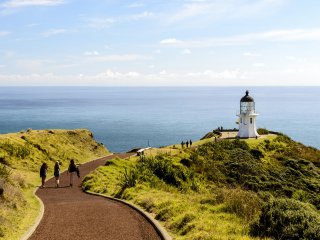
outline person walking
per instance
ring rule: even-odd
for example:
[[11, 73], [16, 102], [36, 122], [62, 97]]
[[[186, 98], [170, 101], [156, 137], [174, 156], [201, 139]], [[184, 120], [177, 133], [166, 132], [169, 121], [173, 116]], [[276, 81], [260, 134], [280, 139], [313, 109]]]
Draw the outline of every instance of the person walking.
[[192, 146], [192, 142], [190, 138], [189, 142], [190, 148]]
[[187, 142], [186, 140], [186, 148], [188, 148], [189, 144], [188, 140]]
[[70, 173], [70, 187], [74, 186], [73, 185], [73, 176], [75, 173], [75, 171], [80, 179], [80, 173], [73, 159], [71, 159], [70, 162], [68, 169], [68, 173]]
[[47, 171], [48, 167], [46, 163], [43, 163], [41, 167], [40, 168], [40, 176], [42, 181], [41, 188], [44, 188], [45, 186], [45, 181], [47, 173]]
[[59, 185], [60, 170], [60, 166], [59, 161], [56, 161], [54, 168], [54, 176], [56, 180], [56, 186], [58, 189]]
[[185, 144], [182, 140], [181, 145], [181, 147], [184, 148], [184, 144]]

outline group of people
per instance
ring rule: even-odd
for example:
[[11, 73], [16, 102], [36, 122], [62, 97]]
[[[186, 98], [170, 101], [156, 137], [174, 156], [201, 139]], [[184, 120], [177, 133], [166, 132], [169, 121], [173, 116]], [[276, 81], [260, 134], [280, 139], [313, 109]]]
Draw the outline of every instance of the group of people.
[[192, 142], [190, 138], [189, 142], [188, 139], [186, 142], [182, 141], [181, 144], [181, 146], [183, 149], [185, 144], [187, 149], [190, 145], [190, 148], [192, 146]]
[[[79, 169], [76, 165], [73, 159], [69, 161], [71, 162], [70, 163], [67, 172], [70, 176], [70, 187], [74, 186], [73, 185], [73, 179], [75, 174], [77, 174], [78, 178], [80, 178], [80, 173]], [[41, 189], [45, 187], [45, 182], [47, 175], [48, 167], [49, 166], [45, 163], [44, 162], [40, 168], [40, 176], [42, 181], [41, 185]], [[55, 178], [57, 188], [59, 187], [60, 171], [60, 164], [57, 160], [54, 166], [54, 169], [53, 173]]]

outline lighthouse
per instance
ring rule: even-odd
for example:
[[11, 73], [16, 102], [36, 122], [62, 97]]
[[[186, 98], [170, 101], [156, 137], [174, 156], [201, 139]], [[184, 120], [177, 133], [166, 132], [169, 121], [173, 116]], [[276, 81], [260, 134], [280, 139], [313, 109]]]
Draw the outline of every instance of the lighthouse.
[[259, 136], [256, 129], [256, 118], [258, 115], [255, 111], [255, 103], [253, 98], [249, 95], [249, 91], [247, 89], [246, 94], [246, 95], [241, 98], [240, 103], [240, 112], [237, 116], [239, 117], [239, 131], [237, 135], [237, 137], [244, 138], [255, 138]]

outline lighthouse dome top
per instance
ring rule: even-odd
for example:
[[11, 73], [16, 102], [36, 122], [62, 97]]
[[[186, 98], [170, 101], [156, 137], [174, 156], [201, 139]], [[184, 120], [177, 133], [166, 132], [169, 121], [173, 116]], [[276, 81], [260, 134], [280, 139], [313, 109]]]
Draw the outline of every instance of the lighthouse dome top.
[[246, 94], [246, 95], [241, 98], [240, 102], [254, 102], [254, 99], [249, 95], [249, 91], [247, 89]]

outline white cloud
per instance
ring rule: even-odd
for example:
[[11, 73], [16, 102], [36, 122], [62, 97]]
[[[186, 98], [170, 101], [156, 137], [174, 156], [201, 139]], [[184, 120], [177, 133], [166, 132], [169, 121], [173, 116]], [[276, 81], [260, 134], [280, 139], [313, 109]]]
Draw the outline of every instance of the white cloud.
[[287, 85], [294, 86], [320, 86], [320, 72], [317, 64], [304, 65], [299, 68], [283, 69], [277, 72], [263, 71], [263, 69], [248, 72], [237, 69], [226, 69], [222, 71], [217, 71], [210, 69], [204, 71], [192, 72], [169, 72], [165, 70], [158, 72], [148, 74], [134, 71], [115, 71], [111, 69], [92, 75], [79, 74], [67, 75], [56, 75], [52, 73], [36, 74], [23, 75], [15, 74], [0, 74], [0, 86], [10, 86], [25, 85], [30, 86], [35, 85], [50, 86], [54, 85], [67, 86], [144, 86], [240, 86], [283, 86]]
[[256, 67], [265, 67], [266, 66], [265, 63], [254, 63], [253, 66]]
[[140, 2], [135, 2], [133, 3], [132, 3], [128, 5], [127, 4], [127, 8], [140, 8], [144, 6], [144, 4]]
[[9, 35], [10, 33], [11, 32], [4, 31], [0, 31], [0, 37]]
[[42, 33], [42, 36], [47, 37], [49, 37], [55, 35], [61, 34], [66, 32], [68, 30], [64, 29], [51, 29], [47, 31]]
[[91, 56], [90, 55], [89, 60], [101, 62], [110, 62], [108, 61], [117, 62], [125, 62], [129, 61], [146, 60], [150, 60], [151, 58], [151, 57], [143, 55], [135, 54], [126, 54], [120, 55], [114, 54], [116, 55], [105, 55]]
[[245, 79], [246, 77], [246, 73], [239, 71], [241, 70], [235, 69], [237, 70], [226, 70], [219, 72], [211, 70], [206, 70], [202, 72], [192, 72], [187, 74], [187, 76], [192, 77], [200, 77], [198, 78], [207, 77], [213, 79], [221, 79], [219, 80], [228, 79]]
[[0, 68], [4, 68], [6, 66], [4, 65], [0, 65]]
[[0, 3], [0, 7], [7, 8], [17, 8], [35, 6], [55, 6], [60, 5], [65, 3], [65, 1], [63, 0], [9, 0], [11, 1], [7, 1], [1, 4]]
[[39, 59], [19, 59], [18, 61], [17, 59], [16, 65], [21, 69], [26, 70], [32, 72], [37, 72], [41, 71], [44, 65], [47, 61]]
[[146, 19], [150, 18], [154, 16], [154, 13], [153, 13], [149, 11], [144, 11], [144, 12], [136, 14], [130, 14], [122, 16], [112, 17], [92, 18], [85, 20], [87, 22], [86, 25], [91, 28], [99, 29], [103, 29], [111, 27], [113, 24], [118, 23], [130, 21], [137, 21], [142, 19]]
[[167, 45], [175, 45], [183, 43], [183, 42], [174, 38], [167, 38], [169, 39], [164, 39], [160, 41], [160, 44]]
[[117, 21], [113, 18], [92, 18], [87, 20], [87, 26], [93, 28], [97, 29], [101, 29], [108, 28]]
[[88, 56], [96, 56], [100, 55], [98, 51], [85, 51], [83, 54], [83, 55]]
[[243, 56], [250, 57], [257, 57], [262, 56], [260, 54], [249, 52], [245, 52], [244, 51]]
[[31, 24], [27, 24], [26, 27], [31, 28], [41, 25], [38, 23], [29, 23]]
[[286, 59], [289, 60], [297, 60], [297, 58], [293, 56], [286, 56]]
[[181, 51], [181, 54], [186, 55], [187, 55], [191, 54], [191, 50], [189, 49], [185, 49]]
[[2, 55], [3, 57], [8, 59], [13, 58], [16, 54], [16, 52], [11, 50], [0, 50], [1, 57]]
[[148, 11], [144, 11], [146, 12], [143, 12], [139, 14], [138, 14], [129, 15], [123, 18], [126, 20], [140, 20], [146, 18], [150, 18], [154, 16], [154, 13]]
[[116, 79], [126, 78], [128, 77], [135, 78], [140, 76], [140, 74], [136, 72], [132, 72], [122, 73], [110, 70], [106, 70], [108, 71], [99, 74], [95, 76], [92, 77], [97, 78], [118, 78]]
[[160, 42], [161, 44], [175, 46], [173, 47], [188, 48], [203, 48], [217, 46], [240, 45], [245, 45], [252, 44], [258, 42], [286, 42], [309, 41], [320, 41], [320, 27], [315, 29], [293, 29], [277, 30], [273, 30], [262, 32], [251, 33], [226, 37], [220, 37], [204, 39], [192, 40], [178, 40], [173, 38], [171, 39], [165, 39]]
[[194, 17], [205, 14], [207, 14], [211, 11], [210, 10], [212, 4], [210, 4], [204, 3], [206, 4], [200, 3], [193, 3], [189, 4], [185, 4], [182, 9], [175, 13], [175, 14], [168, 18], [169, 22], [174, 22], [183, 20], [187, 18]]
[[273, 13], [275, 9], [284, 5], [288, 1], [284, 0], [258, 0], [254, 1], [240, 0], [231, 0], [217, 1], [213, 0], [209, 1], [201, 0], [192, 1], [188, 1], [183, 4], [182, 7], [173, 13], [168, 14], [167, 18], [169, 23], [173, 23], [184, 20], [189, 19], [195, 20], [197, 21], [203, 19], [208, 23], [218, 19], [228, 19], [247, 18], [251, 16], [255, 16], [260, 14], [264, 14], [267, 12]]

